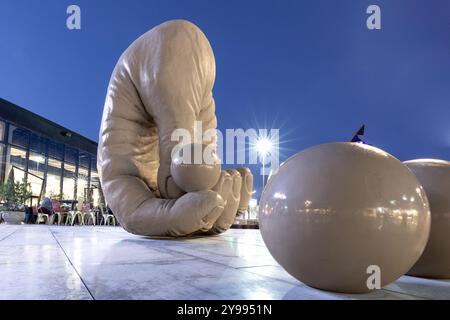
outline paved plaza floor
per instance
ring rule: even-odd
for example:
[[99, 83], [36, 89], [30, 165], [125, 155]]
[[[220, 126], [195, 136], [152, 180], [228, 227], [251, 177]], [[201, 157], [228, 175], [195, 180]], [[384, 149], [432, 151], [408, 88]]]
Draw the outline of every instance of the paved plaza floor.
[[405, 276], [384, 288], [368, 294], [350, 295], [317, 290], [306, 286], [289, 275], [273, 259], [263, 243], [259, 230], [231, 230], [219, 236], [200, 238], [178, 239], [150, 239], [129, 234], [119, 227], [23, 225], [2, 225], [0, 227], [0, 299], [281, 299], [450, 299], [450, 281], [424, 279]]

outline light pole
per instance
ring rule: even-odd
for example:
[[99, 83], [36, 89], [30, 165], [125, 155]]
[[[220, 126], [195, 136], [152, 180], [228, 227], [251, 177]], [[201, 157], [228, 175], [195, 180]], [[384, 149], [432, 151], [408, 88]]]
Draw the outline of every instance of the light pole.
[[264, 188], [265, 184], [265, 154], [263, 154], [262, 157], [262, 188]]
[[265, 183], [265, 160], [267, 155], [272, 151], [273, 147], [273, 145], [269, 138], [263, 137], [259, 137], [256, 144], [256, 149], [257, 153], [261, 156], [262, 160], [262, 189], [264, 189]]

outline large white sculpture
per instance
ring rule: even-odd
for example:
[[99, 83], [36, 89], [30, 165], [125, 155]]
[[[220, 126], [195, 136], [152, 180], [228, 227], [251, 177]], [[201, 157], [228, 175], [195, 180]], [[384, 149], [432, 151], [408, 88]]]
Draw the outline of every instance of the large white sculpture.
[[[171, 175], [171, 152], [178, 143], [170, 138], [175, 129], [187, 129], [194, 138], [195, 121], [201, 121], [204, 131], [216, 127], [215, 105], [212, 93], [215, 77], [215, 62], [212, 49], [205, 35], [191, 22], [176, 20], [161, 24], [140, 37], [124, 52], [116, 66], [110, 81], [105, 104], [99, 140], [98, 167], [105, 198], [121, 225], [129, 232], [142, 235], [163, 236], [183, 236], [198, 232], [217, 233], [227, 230], [233, 222], [237, 209], [248, 205], [249, 194], [241, 198], [240, 191], [251, 192], [251, 173], [247, 170], [222, 172], [218, 183], [213, 189], [185, 193], [174, 181]], [[206, 143], [214, 143], [214, 138]]]
[[380, 149], [358, 143], [335, 143], [316, 146], [303, 151], [290, 158], [271, 176], [264, 190], [260, 204], [260, 227], [264, 241], [274, 258], [292, 275], [309, 286], [332, 291], [356, 293], [366, 292], [394, 281], [412, 267], [424, 250], [430, 231], [430, 215], [427, 198], [421, 185], [412, 172], [398, 160]]
[[405, 162], [405, 163], [416, 176], [424, 188], [430, 204], [431, 214], [431, 227], [430, 236], [426, 247], [422, 255], [415, 265], [408, 273], [410, 275], [434, 278], [450, 278], [450, 161], [430, 159], [419, 159]]

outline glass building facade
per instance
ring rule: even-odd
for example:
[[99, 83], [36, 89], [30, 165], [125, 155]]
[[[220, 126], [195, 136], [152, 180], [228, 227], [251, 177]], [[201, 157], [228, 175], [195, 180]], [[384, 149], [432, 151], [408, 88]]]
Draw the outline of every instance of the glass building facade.
[[29, 205], [37, 205], [44, 196], [50, 197], [68, 203], [82, 200], [89, 202], [96, 208], [102, 201], [101, 190], [96, 165], [96, 155], [97, 143], [86, 138], [24, 109], [12, 104], [0, 98], [0, 182], [5, 182], [9, 179], [18, 182], [24, 181], [30, 184], [33, 195]]

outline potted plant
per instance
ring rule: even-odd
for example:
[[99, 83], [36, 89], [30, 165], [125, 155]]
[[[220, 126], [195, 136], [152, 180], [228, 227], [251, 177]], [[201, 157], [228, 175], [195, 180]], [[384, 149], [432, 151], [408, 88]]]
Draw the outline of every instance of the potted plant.
[[24, 220], [25, 216], [25, 204], [27, 200], [31, 198], [32, 194], [31, 189], [31, 185], [23, 180], [20, 182], [14, 182], [8, 179], [8, 181], [0, 185], [0, 211], [2, 218], [6, 223], [11, 224], [20, 224]]

